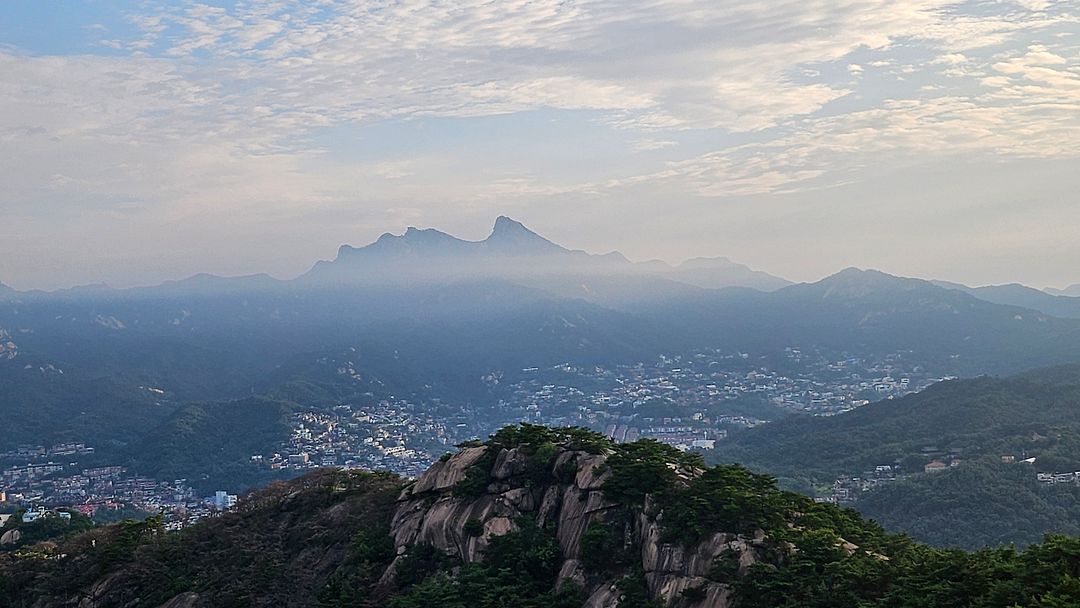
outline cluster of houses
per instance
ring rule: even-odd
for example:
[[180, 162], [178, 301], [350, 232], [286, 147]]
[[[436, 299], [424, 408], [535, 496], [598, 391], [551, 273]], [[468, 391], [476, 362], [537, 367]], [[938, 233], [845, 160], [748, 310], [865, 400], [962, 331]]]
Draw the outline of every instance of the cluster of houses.
[[855, 501], [860, 494], [904, 478], [899, 465], [877, 465], [873, 470], [864, 472], [860, 475], [854, 476], [843, 476], [836, 479], [832, 485], [830, 494], [827, 496], [815, 498], [816, 502], [843, 504], [849, 504]]
[[26, 524], [33, 523], [39, 520], [54, 518], [54, 517], [63, 520], [70, 520], [72, 516], [71, 511], [62, 511], [54, 509], [48, 509], [42, 505], [35, 509], [28, 509], [22, 514], [21, 521]]
[[[56, 519], [60, 521], [70, 521], [73, 515], [70, 511], [51, 509], [42, 506], [35, 509], [28, 509], [19, 516], [22, 524], [30, 524], [49, 519]], [[17, 515], [9, 514], [0, 514], [0, 548], [18, 543], [23, 537], [22, 531], [17, 527], [9, 527], [9, 521]]]
[[1080, 484], [1080, 471], [1075, 472], [1059, 473], [1037, 473], [1037, 479], [1039, 483], [1054, 484]]
[[42, 458], [58, 456], [78, 456], [93, 455], [96, 449], [80, 442], [69, 442], [54, 445], [50, 447], [42, 446], [21, 446], [16, 449], [0, 454], [0, 460], [32, 460]]
[[[849, 504], [855, 501], [861, 493], [869, 491], [888, 483], [909, 477], [910, 473], [902, 472], [898, 462], [893, 465], [877, 465], [873, 471], [868, 471], [858, 476], [843, 476], [834, 481], [829, 496], [816, 498], [817, 502], [827, 502], [843, 504]], [[918, 455], [933, 458], [921, 468], [925, 474], [935, 474], [961, 465], [962, 461], [958, 452], [950, 450], [941, 450], [935, 447], [924, 447]], [[1070, 483], [1080, 484], [1080, 471], [1069, 473], [1037, 473], [1038, 482], [1051, 484]], [[1034, 465], [1036, 457], [1024, 457], [1018, 458], [1012, 454], [1000, 455], [1000, 461], [1004, 464], [1023, 464]]]
[[785, 372], [770, 368], [750, 353], [725, 353], [712, 348], [683, 355], [662, 356], [655, 361], [610, 367], [578, 366], [567, 363], [544, 368], [530, 367], [513, 374], [498, 372], [485, 377], [493, 389], [503, 393], [497, 414], [509, 421], [521, 420], [550, 425], [576, 425], [601, 430], [617, 441], [629, 441], [636, 436], [646, 437], [648, 426], [693, 426], [691, 434], [656, 438], [677, 445], [689, 445], [693, 440], [716, 441], [729, 427], [752, 427], [769, 421], [746, 415], [741, 402], [748, 401], [815, 415], [831, 415], [864, 405], [872, 400], [903, 395], [918, 390], [939, 378], [906, 363], [902, 354], [892, 354], [879, 361], [845, 358], [837, 360], [822, 354], [790, 347], [786, 352]]
[[250, 461], [274, 470], [302, 470], [323, 467], [361, 468], [375, 470], [386, 470], [406, 476], [419, 475], [439, 456], [455, 444], [472, 437], [475, 429], [471, 427], [464, 428], [436, 419], [426, 407], [404, 400], [392, 401], [384, 400], [367, 406], [340, 405], [327, 412], [308, 411], [294, 414], [290, 439], [273, 454], [253, 454]]
[[16, 358], [19, 353], [18, 347], [7, 330], [1, 327], [0, 328], [0, 360], [11, 360]]
[[[22, 516], [24, 523], [31, 523], [41, 518], [70, 518], [70, 512], [78, 512], [90, 517], [127, 509], [147, 513], [164, 513], [167, 528], [178, 529], [230, 508], [236, 501], [236, 495], [221, 492], [209, 497], [201, 497], [183, 479], [164, 481], [129, 473], [124, 467], [112, 465], [84, 467], [74, 459], [94, 454], [94, 450], [81, 443], [67, 443], [45, 448], [40, 446], [19, 448], [2, 456], [28, 458], [31, 462], [9, 466], [0, 472], [0, 502], [9, 507], [26, 508]], [[73, 461], [65, 465], [45, 459], [59, 455], [71, 456]]]
[[604, 434], [617, 443], [632, 442], [642, 438], [650, 438], [673, 446], [683, 451], [694, 449], [710, 450], [715, 448], [716, 441], [727, 437], [727, 431], [704, 428], [697, 428], [693, 426], [658, 426], [642, 429], [621, 424], [609, 424], [605, 429]]

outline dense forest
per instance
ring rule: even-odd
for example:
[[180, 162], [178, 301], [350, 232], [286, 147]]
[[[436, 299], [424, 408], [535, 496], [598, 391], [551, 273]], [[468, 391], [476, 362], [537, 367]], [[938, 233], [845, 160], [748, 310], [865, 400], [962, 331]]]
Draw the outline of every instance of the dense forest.
[[968, 463], [942, 472], [897, 482], [866, 493], [855, 503], [858, 510], [890, 530], [905, 533], [933, 545], [973, 549], [987, 546], [992, 547], [1014, 543], [1021, 546], [1039, 542], [1047, 532], [1080, 536], [1080, 485], [1039, 483], [1036, 479], [1030, 465], [1005, 464], [992, 461]]
[[[903, 480], [860, 495], [854, 506], [893, 530], [906, 532], [922, 542], [970, 549], [1012, 543], [1023, 546], [1038, 541], [1046, 531], [1073, 533], [1080, 531], [1080, 484], [1053, 485], [1036, 482], [1036, 473], [1080, 471], [1080, 420], [1075, 416], [1080, 399], [1080, 366], [1059, 366], [1002, 378], [987, 377], [943, 382], [910, 396], [875, 403], [841, 415], [827, 418], [791, 417], [734, 435], [709, 455], [712, 462], [740, 462], [755, 470], [776, 474], [783, 486], [812, 494], [827, 493], [834, 480], [842, 476], [858, 476], [878, 465], [899, 466]], [[935, 459], [955, 460], [958, 466], [934, 475], [922, 474], [924, 465]], [[1006, 465], [1001, 462], [1003, 456], [1017, 462]]]
[[[289, 415], [294, 411], [295, 404], [267, 398], [252, 397], [230, 402], [195, 403], [183, 406], [173, 413], [160, 425], [151, 430], [126, 450], [128, 460], [135, 471], [159, 479], [187, 478], [193, 487], [209, 492], [221, 488], [246, 488], [263, 484], [278, 477], [274, 472], [250, 462], [250, 455], [264, 452], [268, 446], [278, 446], [289, 437]], [[189, 477], [195, 471], [201, 474], [195, 478]]]
[[925, 450], [958, 454], [961, 459], [1006, 455], [1037, 457], [1041, 470], [1080, 470], [1080, 418], [1075, 417], [1080, 399], [1080, 366], [1060, 366], [1003, 378], [988, 377], [942, 382], [918, 393], [898, 399], [877, 402], [836, 417], [792, 417], [733, 436], [716, 450], [710, 459], [720, 462], [740, 462], [769, 472], [780, 477], [813, 482], [831, 482], [837, 475], [856, 474], [880, 464], [904, 463], [914, 471], [930, 460]]

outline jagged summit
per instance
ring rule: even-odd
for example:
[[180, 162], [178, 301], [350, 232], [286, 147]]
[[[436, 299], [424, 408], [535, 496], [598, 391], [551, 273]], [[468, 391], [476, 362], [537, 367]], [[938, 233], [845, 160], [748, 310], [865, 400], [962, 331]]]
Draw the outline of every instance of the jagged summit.
[[535, 234], [521, 223], [505, 215], [501, 215], [496, 218], [492, 232], [492, 236], [500, 233], [515, 232], [523, 232], [531, 234]]
[[487, 249], [501, 253], [519, 255], [532, 255], [555, 254], [569, 252], [566, 249], [548, 240], [528, 228], [523, 224], [506, 216], [499, 216], [496, 220], [491, 233], [483, 243]]
[[[439, 283], [461, 279], [491, 278], [527, 283], [542, 276], [541, 287], [577, 297], [590, 291], [584, 280], [603, 276], [641, 283], [627, 286], [622, 290], [642, 292], [656, 289], [651, 283], [659, 279], [673, 281], [694, 287], [712, 289], [736, 286], [771, 291], [790, 285], [790, 281], [748, 268], [725, 257], [697, 258], [676, 267], [663, 263], [634, 263], [617, 251], [599, 255], [567, 248], [546, 238], [509, 216], [501, 215], [496, 218], [488, 237], [477, 241], [465, 240], [432, 228], [407, 227], [402, 234], [385, 233], [367, 246], [342, 245], [335, 260], [319, 262], [298, 281], [325, 285], [434, 282]], [[550, 280], [555, 277], [570, 279], [572, 283], [555, 285]]]
[[408, 226], [403, 234], [384, 233], [373, 243], [364, 247], [342, 246], [338, 255], [376, 248], [392, 248], [415, 251], [419, 248], [427, 248], [431, 254], [459, 253], [467, 249], [478, 255], [487, 249], [501, 253], [530, 254], [563, 252], [567, 250], [534, 232], [521, 223], [506, 216], [499, 216], [496, 220], [489, 236], [481, 241], [467, 241], [433, 228], [418, 228], [414, 226]]
[[462, 277], [492, 277], [513, 279], [524, 275], [582, 271], [591, 272], [601, 266], [609, 267], [619, 264], [628, 266], [629, 262], [620, 256], [594, 256], [581, 251], [571, 251], [541, 236], [521, 223], [506, 216], [498, 216], [487, 239], [479, 241], [468, 241], [435, 229], [410, 226], [400, 235], [385, 233], [374, 242], [363, 247], [341, 246], [336, 260], [318, 263], [303, 279], [331, 280], [335, 282], [364, 281], [389, 281], [444, 280]]
[[[414, 226], [410, 226], [400, 235], [396, 235], [388, 232], [383, 234], [373, 243], [367, 246], [368, 247], [375, 245], [385, 245], [397, 243], [424, 243], [457, 241], [464, 242], [448, 234], [433, 228], [426, 228], [422, 229]], [[347, 245], [343, 245], [342, 248], [355, 249], [362, 249], [365, 247], [357, 248]]]

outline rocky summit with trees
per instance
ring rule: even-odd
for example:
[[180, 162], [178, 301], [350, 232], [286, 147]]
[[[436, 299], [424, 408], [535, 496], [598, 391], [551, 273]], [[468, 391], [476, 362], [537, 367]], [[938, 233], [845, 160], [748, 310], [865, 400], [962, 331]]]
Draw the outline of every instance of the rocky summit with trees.
[[0, 597], [12, 608], [145, 606], [171, 608], [243, 606], [534, 607], [708, 607], [717, 608], [874, 606], [923, 608], [1075, 606], [1080, 593], [1080, 539], [1052, 536], [1022, 551], [1006, 548], [970, 552], [930, 547], [888, 532], [854, 512], [778, 489], [773, 479], [733, 465], [708, 467], [699, 457], [650, 440], [618, 444], [585, 429], [521, 425], [504, 428], [486, 441], [463, 444], [415, 480], [361, 471], [323, 470], [248, 494], [231, 512], [177, 532], [165, 532], [159, 518], [123, 521], [0, 555]]

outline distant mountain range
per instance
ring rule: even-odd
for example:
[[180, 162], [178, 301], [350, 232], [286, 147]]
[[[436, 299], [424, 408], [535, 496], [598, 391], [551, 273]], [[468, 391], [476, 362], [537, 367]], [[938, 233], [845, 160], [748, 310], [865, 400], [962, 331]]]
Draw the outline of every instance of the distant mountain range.
[[640, 313], [660, 318], [677, 319], [680, 326], [712, 344], [754, 352], [774, 352], [786, 347], [823, 348], [839, 352], [883, 355], [904, 351], [936, 369], [964, 375], [991, 372], [1005, 372], [1057, 362], [1080, 361], [1080, 320], [1060, 319], [1029, 308], [989, 302], [964, 292], [940, 287], [924, 280], [897, 277], [879, 272], [850, 268], [814, 283], [792, 285], [770, 293], [732, 289], [691, 296], [640, 309]]
[[372, 244], [363, 247], [341, 246], [335, 260], [320, 262], [296, 281], [306, 285], [376, 284], [394, 284], [486, 278], [496, 278], [530, 282], [556, 279], [610, 277], [664, 278], [703, 288], [744, 287], [766, 291], [773, 290], [792, 284], [787, 280], [754, 270], [725, 258], [698, 258], [674, 267], [660, 261], [633, 263], [618, 252], [600, 255], [565, 248], [548, 240], [508, 217], [499, 216], [488, 238], [482, 241], [466, 241], [433, 229], [408, 228], [402, 235], [385, 234]]
[[1070, 295], [1062, 291], [1055, 295], [1046, 291], [1042, 291], [1016, 283], [1004, 285], [986, 286], [973, 288], [961, 284], [944, 281], [933, 281], [934, 284], [946, 288], [965, 292], [983, 300], [999, 304], [1028, 308], [1042, 312], [1049, 315], [1066, 318], [1080, 318], [1080, 297], [1074, 297], [1080, 294], [1080, 289], [1077, 294]]
[[[150, 297], [281, 291], [292, 289], [393, 286], [397, 287], [497, 279], [543, 289], [562, 296], [578, 297], [610, 306], [623, 299], [638, 301], [667, 297], [656, 291], [694, 293], [671, 283], [702, 289], [746, 288], [769, 293], [794, 284], [790, 281], [721, 257], [698, 257], [674, 266], [663, 261], [632, 262], [617, 251], [601, 255], [563, 248], [509, 217], [499, 216], [486, 240], [466, 241], [435, 229], [408, 228], [400, 235], [386, 233], [367, 246], [341, 245], [335, 259], [316, 262], [309, 271], [294, 279], [278, 280], [264, 273], [230, 278], [203, 273], [151, 287], [114, 289], [102, 284], [86, 285], [49, 293], [40, 291], [19, 292], [0, 282], [0, 298], [64, 296], [71, 297], [141, 296]], [[1080, 318], [1080, 284], [1061, 289], [1039, 290], [1019, 284], [972, 287], [954, 282], [934, 280], [929, 282], [946, 289], [962, 291], [990, 303], [1023, 307], [1061, 318]], [[635, 290], [652, 292], [650, 297], [628, 295]]]
[[[1013, 372], [1042, 365], [1080, 361], [1080, 315], [1072, 315], [1073, 298], [1012, 289], [972, 289], [850, 268], [815, 283], [793, 284], [721, 258], [693, 260], [675, 267], [658, 262], [632, 263], [619, 254], [595, 255], [560, 247], [508, 218], [499, 218], [487, 240], [465, 241], [435, 230], [410, 229], [400, 236], [385, 235], [366, 247], [343, 246], [335, 260], [320, 262], [300, 278], [284, 281], [264, 275], [230, 278], [201, 275], [148, 288], [120, 289], [92, 286], [54, 292], [0, 291], [0, 326], [10, 387], [6, 411], [27, 417], [0, 438], [0, 449], [9, 444], [73, 436], [50, 409], [31, 406], [57, 400], [40, 393], [55, 390], [66, 399], [76, 399], [70, 382], [30, 380], [31, 370], [53, 366], [68, 378], [109, 379], [143, 398], [147, 386], [164, 391], [146, 416], [160, 421], [185, 401], [234, 399], [273, 392], [282, 384], [324, 385], [328, 381], [312, 362], [352, 351], [350, 364], [362, 373], [366, 393], [393, 395], [416, 393], [483, 405], [492, 398], [481, 377], [498, 370], [509, 381], [525, 367], [633, 363], [703, 348], [780, 357], [787, 347], [824, 351], [840, 356], [881, 358], [898, 353], [938, 375], [967, 375]], [[84, 410], [124, 415], [105, 403], [93, 403]]]
[[[386, 234], [365, 247], [342, 246], [335, 260], [320, 262], [302, 276], [285, 282], [265, 275], [225, 278], [204, 274], [151, 287], [119, 290], [97, 285], [53, 292], [0, 291], [0, 323], [21, 354], [100, 373], [132, 373], [133, 366], [180, 395], [193, 398], [237, 397], [292, 357], [368, 342], [392, 352], [413, 344], [414, 369], [440, 368], [443, 376], [477, 377], [492, 366], [567, 361], [617, 361], [704, 346], [758, 353], [774, 352], [790, 346], [872, 354], [908, 351], [944, 372], [964, 374], [1013, 371], [1032, 366], [1080, 360], [1080, 298], [1051, 295], [1020, 286], [976, 288], [897, 277], [875, 271], [848, 269], [817, 282], [797, 285], [722, 258], [694, 259], [675, 267], [656, 261], [633, 264], [620, 254], [595, 255], [560, 247], [510, 218], [499, 217], [488, 239], [467, 242], [436, 230], [410, 228], [399, 236]], [[205, 377], [218, 367], [229, 372]]]
[[653, 281], [670, 281], [694, 288], [713, 289], [740, 287], [770, 292], [793, 283], [722, 257], [693, 259], [674, 266], [659, 260], [634, 263], [618, 252], [599, 255], [561, 247], [509, 217], [498, 217], [489, 236], [480, 242], [463, 240], [437, 230], [410, 227], [401, 235], [386, 233], [367, 246], [341, 245], [335, 259], [317, 262], [309, 271], [294, 279], [281, 280], [262, 274], [234, 277], [222, 277], [204, 273], [150, 287], [114, 289], [100, 283], [49, 292], [35, 290], [20, 293], [0, 283], [0, 298], [96, 297], [164, 297], [221, 295], [248, 292], [283, 292], [297, 289], [411, 287], [469, 281], [509, 280], [519, 284], [539, 287], [562, 295], [587, 298], [595, 281], [603, 294], [605, 279], [619, 279], [623, 284], [620, 292], [654, 290]]
[[1080, 297], [1080, 284], [1075, 284], [1063, 289], [1047, 288], [1044, 291], [1052, 295]]

